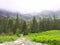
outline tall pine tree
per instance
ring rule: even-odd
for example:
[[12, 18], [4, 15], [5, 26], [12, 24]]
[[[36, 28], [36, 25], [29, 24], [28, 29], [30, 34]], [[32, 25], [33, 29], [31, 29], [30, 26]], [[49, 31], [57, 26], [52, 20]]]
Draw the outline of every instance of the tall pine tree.
[[31, 28], [31, 32], [33, 33], [38, 32], [38, 24], [35, 17], [34, 16], [32, 21]]

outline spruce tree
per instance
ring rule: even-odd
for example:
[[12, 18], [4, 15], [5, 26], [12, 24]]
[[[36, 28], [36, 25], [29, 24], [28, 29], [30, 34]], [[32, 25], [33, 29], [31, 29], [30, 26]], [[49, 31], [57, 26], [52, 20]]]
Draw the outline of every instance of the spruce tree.
[[13, 21], [14, 20], [10, 19], [8, 21], [8, 32], [9, 34], [13, 33]]
[[26, 21], [24, 20], [23, 19], [22, 29], [22, 33], [25, 35], [28, 33]]
[[31, 32], [33, 33], [38, 32], [38, 24], [35, 17], [34, 16], [32, 21], [31, 28]]
[[14, 33], [16, 33], [16, 30], [20, 28], [19, 25], [20, 27], [20, 23], [19, 18], [17, 13], [17, 17], [15, 23], [14, 29]]

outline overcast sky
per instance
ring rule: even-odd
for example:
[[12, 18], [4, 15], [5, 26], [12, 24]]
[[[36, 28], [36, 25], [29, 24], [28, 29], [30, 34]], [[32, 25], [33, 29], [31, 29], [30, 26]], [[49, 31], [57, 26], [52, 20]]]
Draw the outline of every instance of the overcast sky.
[[24, 13], [28, 13], [41, 12], [43, 10], [52, 10], [57, 11], [55, 10], [60, 10], [60, 0], [0, 0], [0, 9], [4, 9], [17, 12]]

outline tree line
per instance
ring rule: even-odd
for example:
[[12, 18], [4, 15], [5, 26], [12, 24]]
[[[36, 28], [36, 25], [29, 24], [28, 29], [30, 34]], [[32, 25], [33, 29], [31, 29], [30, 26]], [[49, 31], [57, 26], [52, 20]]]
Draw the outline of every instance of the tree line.
[[26, 21], [27, 20], [20, 20], [18, 15], [15, 17], [18, 17], [14, 20], [10, 18], [3, 18], [5, 17], [2, 18], [1, 16], [0, 21], [0, 34], [4, 34], [3, 33], [7, 35], [20, 34], [21, 34], [21, 33], [25, 35], [29, 33], [36, 33], [49, 30], [60, 30], [60, 19], [55, 16], [55, 15], [51, 17], [46, 17], [48, 18], [45, 17], [39, 18], [39, 20], [34, 17], [33, 18], [28, 24]]

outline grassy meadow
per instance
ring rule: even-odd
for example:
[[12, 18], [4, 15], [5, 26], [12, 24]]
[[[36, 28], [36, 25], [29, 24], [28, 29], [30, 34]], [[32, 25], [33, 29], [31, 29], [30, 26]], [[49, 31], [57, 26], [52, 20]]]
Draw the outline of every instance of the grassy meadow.
[[[60, 45], [60, 30], [48, 30], [50, 31], [46, 31], [37, 33], [30, 33], [27, 35], [24, 36], [32, 41], [40, 43], [47, 43], [49, 45]], [[0, 43], [6, 42], [13, 41], [19, 38], [19, 36], [17, 35], [10, 35], [12, 36], [4, 35], [0, 35]]]
[[7, 42], [13, 41], [19, 38], [18, 37], [17, 35], [13, 35], [9, 36], [6, 35], [2, 36], [1, 34], [0, 39], [0, 43]]
[[31, 40], [35, 42], [48, 43], [50, 45], [60, 45], [60, 30], [51, 30], [49, 31], [48, 31], [37, 33], [28, 34], [27, 37]]

